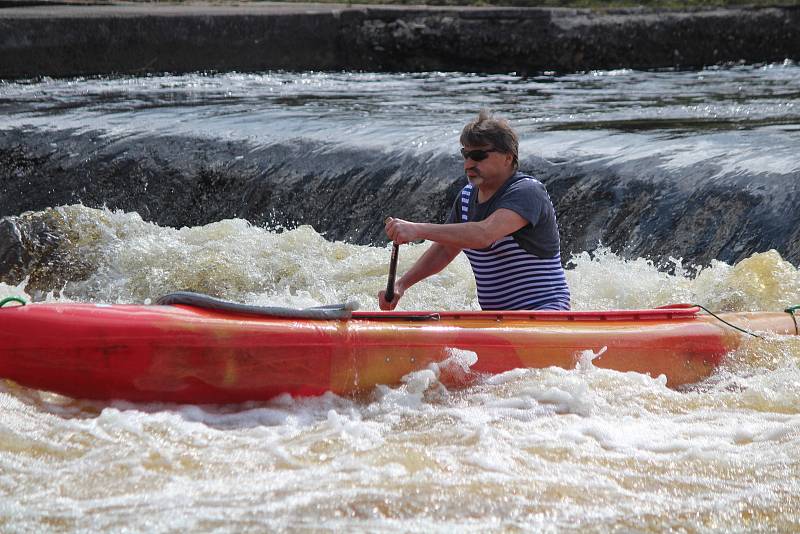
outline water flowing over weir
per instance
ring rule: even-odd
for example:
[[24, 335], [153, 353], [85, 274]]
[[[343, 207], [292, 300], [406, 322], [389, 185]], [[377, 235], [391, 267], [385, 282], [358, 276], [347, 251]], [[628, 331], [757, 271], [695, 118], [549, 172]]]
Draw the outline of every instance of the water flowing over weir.
[[456, 152], [458, 128], [484, 105], [506, 115], [522, 135], [521, 166], [544, 181], [558, 209], [565, 256], [593, 249], [601, 243], [630, 258], [647, 257], [664, 264], [672, 256], [701, 266], [715, 259], [731, 262], [774, 248], [788, 261], [800, 262], [800, 166], [795, 151], [798, 141], [797, 83], [800, 69], [789, 61], [783, 65], [719, 68], [697, 72], [649, 73], [618, 71], [532, 78], [439, 73], [400, 75], [287, 73], [200, 75], [7, 83], [0, 88], [0, 106], [6, 115], [0, 134], [0, 215], [9, 217], [1, 226], [0, 268], [7, 282], [16, 283], [60, 241], [64, 230], [52, 227], [46, 214], [16, 218], [21, 212], [75, 203], [139, 213], [146, 220], [175, 227], [200, 225], [227, 218], [242, 218], [258, 225], [294, 226], [307, 223], [330, 239], [365, 244], [386, 243], [380, 222], [387, 214], [417, 220], [442, 220], [463, 181]]
[[[373, 310], [377, 291], [385, 286], [389, 251], [380, 231], [386, 213], [422, 220], [441, 218], [462, 182], [457, 146], [458, 129], [483, 105], [505, 114], [522, 134], [523, 167], [546, 181], [559, 213], [574, 309], [641, 309], [673, 302], [698, 302], [716, 310], [781, 310], [800, 301], [798, 197], [800, 122], [797, 93], [800, 68], [788, 62], [780, 65], [736, 66], [692, 72], [613, 71], [531, 78], [456, 74], [263, 73], [54, 80], [0, 84], [0, 300], [13, 295], [43, 301], [113, 303], [148, 302], [169, 291], [190, 289], [249, 304], [304, 307], [354, 300]], [[32, 390], [0, 378], [0, 531], [173, 532], [177, 531], [516, 532], [795, 532], [800, 523], [800, 337], [772, 336], [745, 341], [708, 380], [675, 391], [660, 377], [602, 369], [603, 346], [588, 346], [576, 356], [576, 368], [518, 369], [492, 377], [471, 374], [477, 354], [452, 349], [447, 359], [359, 397], [278, 398], [270, 402], [214, 406], [90, 402]], [[477, 309], [474, 281], [467, 260], [460, 256], [446, 270], [412, 288], [400, 304], [405, 311]], [[401, 250], [399, 272], [407, 270], [428, 245], [412, 243]]]

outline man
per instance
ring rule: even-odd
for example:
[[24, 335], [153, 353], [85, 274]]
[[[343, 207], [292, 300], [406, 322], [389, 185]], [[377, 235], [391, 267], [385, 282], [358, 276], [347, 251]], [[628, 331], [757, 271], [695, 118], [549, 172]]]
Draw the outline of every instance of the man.
[[465, 126], [460, 137], [465, 172], [469, 182], [455, 201], [446, 224], [416, 223], [394, 218], [387, 219], [385, 231], [393, 241], [400, 244], [418, 240], [431, 240], [433, 244], [395, 285], [395, 297], [388, 303], [382, 290], [378, 296], [380, 309], [393, 310], [406, 290], [418, 282], [441, 271], [463, 250], [470, 261], [476, 281], [479, 302], [483, 310], [569, 310], [570, 295], [561, 263], [559, 234], [554, 208], [542, 183], [518, 171], [518, 137], [505, 120], [493, 117], [483, 109], [476, 119]]

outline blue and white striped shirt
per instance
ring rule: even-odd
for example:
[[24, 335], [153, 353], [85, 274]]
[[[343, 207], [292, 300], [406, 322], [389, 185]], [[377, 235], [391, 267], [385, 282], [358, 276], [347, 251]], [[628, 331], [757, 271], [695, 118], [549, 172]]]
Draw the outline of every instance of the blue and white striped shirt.
[[[549, 214], [554, 227], [557, 251], [550, 257], [543, 257], [524, 249], [512, 234], [498, 240], [485, 249], [463, 249], [469, 259], [476, 281], [479, 302], [483, 310], [570, 310], [570, 293], [567, 284], [558, 249], [557, 229], [550, 199], [541, 183], [529, 176], [517, 174], [513, 181], [530, 180], [544, 193]], [[470, 221], [470, 199], [474, 192], [473, 185], [467, 185], [460, 193], [460, 222]], [[533, 226], [540, 222], [530, 221]], [[532, 184], [516, 184], [523, 186]]]

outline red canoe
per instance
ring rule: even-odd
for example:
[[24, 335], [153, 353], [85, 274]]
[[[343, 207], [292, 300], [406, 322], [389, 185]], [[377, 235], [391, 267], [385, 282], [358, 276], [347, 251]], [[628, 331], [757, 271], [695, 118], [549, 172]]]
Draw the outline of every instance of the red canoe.
[[[452, 348], [476, 352], [478, 359], [471, 369], [479, 373], [498, 373], [516, 368], [575, 367], [580, 351], [608, 349], [594, 364], [598, 367], [666, 376], [670, 387], [696, 382], [710, 375], [726, 353], [738, 347], [745, 335], [690, 306], [647, 310], [595, 312], [347, 312], [348, 318], [311, 318], [265, 315], [249, 311], [226, 311], [187, 305], [110, 305], [54, 303], [0, 308], [0, 376], [25, 386], [50, 391], [76, 398], [191, 403], [226, 403], [268, 399], [281, 394], [314, 395], [329, 391], [345, 396], [371, 390], [376, 384], [396, 384], [408, 373], [445, 359]], [[726, 321], [757, 331], [795, 335], [797, 327], [791, 314], [779, 312], [721, 314]]]

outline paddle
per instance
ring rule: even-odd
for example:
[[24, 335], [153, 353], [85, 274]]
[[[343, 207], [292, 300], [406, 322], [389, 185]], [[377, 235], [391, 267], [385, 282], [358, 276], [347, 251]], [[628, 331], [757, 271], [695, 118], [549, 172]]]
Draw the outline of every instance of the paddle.
[[385, 295], [385, 300], [390, 303], [394, 297], [394, 288], [399, 249], [399, 244], [394, 242], [390, 261], [387, 285]]

